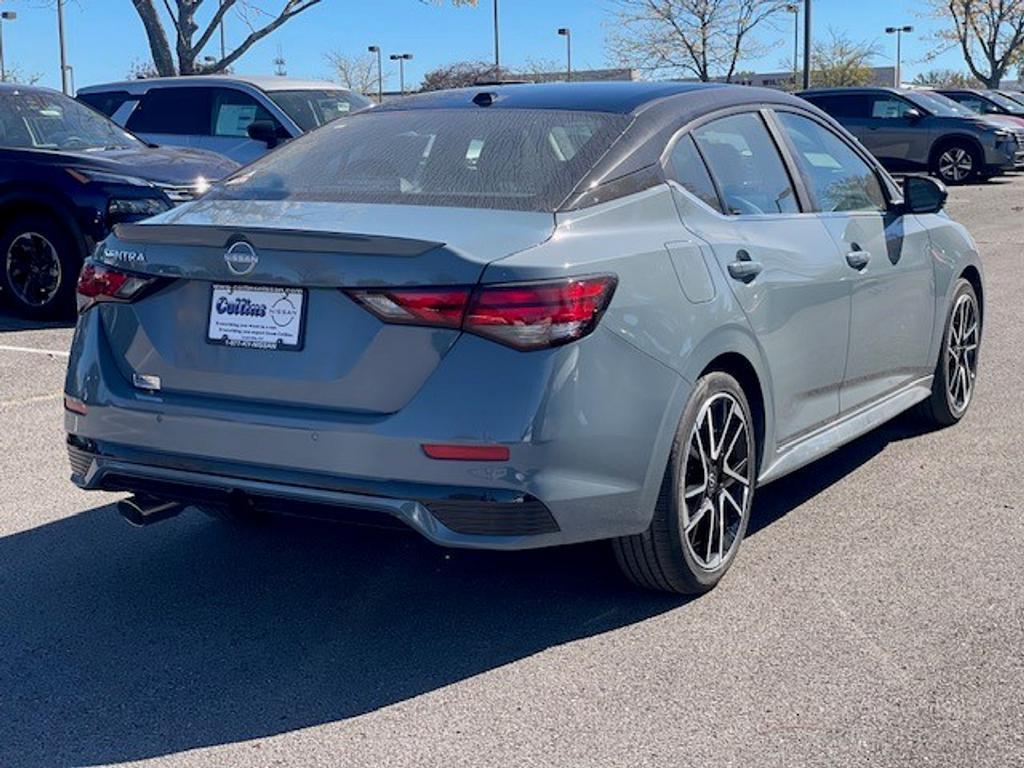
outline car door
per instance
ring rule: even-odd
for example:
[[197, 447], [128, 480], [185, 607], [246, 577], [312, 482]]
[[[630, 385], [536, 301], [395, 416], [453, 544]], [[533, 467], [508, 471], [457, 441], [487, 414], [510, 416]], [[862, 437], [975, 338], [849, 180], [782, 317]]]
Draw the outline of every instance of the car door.
[[147, 141], [157, 144], [194, 148], [198, 146], [201, 135], [206, 129], [209, 113], [208, 89], [200, 87], [153, 87], [146, 92], [128, 118], [125, 127]]
[[934, 316], [934, 278], [927, 233], [914, 215], [902, 215], [889, 203], [876, 169], [849, 143], [821, 121], [809, 115], [780, 109], [774, 113], [814, 207], [845, 259], [846, 280], [851, 284], [850, 336], [840, 402], [841, 411], [846, 412], [871, 403], [932, 372], [934, 365], [930, 350]]
[[886, 167], [895, 170], [904, 170], [928, 166], [931, 143], [931, 132], [926, 116], [922, 110], [896, 94], [882, 92], [868, 95], [868, 114], [857, 137]]
[[796, 190], [760, 111], [747, 111], [718, 117], [697, 126], [677, 141], [671, 153], [670, 173], [679, 181], [678, 196], [684, 187], [708, 203], [707, 187], [692, 177], [706, 168], [711, 174], [720, 204], [718, 214], [703, 206], [682, 218], [685, 226], [710, 247], [756, 337], [771, 378], [770, 386], [777, 444], [788, 442], [835, 418], [839, 410], [839, 391], [845, 366], [850, 300], [844, 266], [828, 233], [816, 216], [804, 213]]
[[210, 113], [208, 125], [199, 143], [199, 147], [224, 155], [244, 164], [256, 159], [268, 151], [267, 143], [249, 138], [247, 131], [249, 125], [258, 120], [272, 122], [280, 136], [287, 136], [283, 127], [253, 96], [235, 88], [210, 88]]

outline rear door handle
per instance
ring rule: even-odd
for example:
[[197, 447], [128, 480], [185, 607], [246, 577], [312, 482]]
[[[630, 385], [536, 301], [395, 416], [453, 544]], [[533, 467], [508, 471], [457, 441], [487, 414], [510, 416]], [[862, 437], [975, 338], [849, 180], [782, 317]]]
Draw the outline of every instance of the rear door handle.
[[870, 252], [862, 250], [852, 250], [846, 254], [846, 259], [850, 267], [860, 271], [866, 268], [871, 258]]
[[735, 261], [729, 264], [727, 268], [731, 277], [742, 282], [750, 282], [762, 271], [763, 267], [760, 262], [752, 261], [748, 259]]

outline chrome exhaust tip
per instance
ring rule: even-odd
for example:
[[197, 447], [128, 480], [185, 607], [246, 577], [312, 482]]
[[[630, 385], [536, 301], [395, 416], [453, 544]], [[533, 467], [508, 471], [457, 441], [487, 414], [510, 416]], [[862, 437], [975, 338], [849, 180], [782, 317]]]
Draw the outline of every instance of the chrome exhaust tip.
[[134, 526], [139, 527], [150, 525], [177, 515], [185, 508], [180, 502], [163, 500], [141, 495], [136, 495], [117, 502], [117, 509], [120, 515], [129, 523]]

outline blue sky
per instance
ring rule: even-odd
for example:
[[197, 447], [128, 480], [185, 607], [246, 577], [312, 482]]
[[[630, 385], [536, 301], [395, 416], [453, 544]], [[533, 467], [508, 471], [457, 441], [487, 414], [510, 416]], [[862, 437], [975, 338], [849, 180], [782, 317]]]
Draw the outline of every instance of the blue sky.
[[[280, 44], [290, 76], [323, 77], [330, 73], [323, 54], [333, 50], [354, 54], [364, 52], [368, 44], [379, 43], [386, 52], [412, 52], [416, 58], [407, 67], [407, 83], [415, 83], [431, 68], [457, 59], [490, 59], [492, 55], [492, 8], [490, 0], [481, 0], [478, 8], [439, 7], [414, 0], [323, 0], [322, 5], [295, 19], [252, 48], [235, 69], [247, 73], [269, 73]], [[514, 67], [528, 60], [563, 61], [565, 41], [556, 35], [556, 28], [567, 25], [573, 29], [574, 63], [578, 68], [608, 65], [604, 46], [607, 28], [614, 17], [612, 0], [500, 0], [503, 65]], [[125, 78], [133, 62], [149, 58], [144, 31], [130, 0], [66, 0], [66, 24], [69, 56], [78, 86]], [[924, 56], [937, 47], [930, 36], [936, 22], [920, 17], [921, 0], [815, 0], [814, 31], [823, 35], [829, 26], [846, 32], [855, 39], [876, 40], [884, 52], [874, 63], [881, 65], [892, 64], [895, 40], [882, 32], [886, 25], [913, 23], [916, 31], [904, 38], [904, 76], [910, 78], [918, 71], [939, 66], [966, 69], [955, 50], [927, 63]], [[59, 87], [55, 0], [0, 0], [0, 9], [17, 11], [18, 19], [4, 23], [4, 60], [24, 72], [42, 74], [41, 84]], [[776, 31], [764, 30], [761, 41], [778, 45], [759, 60], [745, 62], [743, 68], [764, 71], [785, 69], [792, 50], [792, 22], [788, 14]], [[242, 39], [245, 31], [238, 19], [231, 19], [227, 28], [228, 42]], [[282, 0], [254, 0], [268, 10], [280, 7]], [[211, 10], [217, 0], [205, 0]]]

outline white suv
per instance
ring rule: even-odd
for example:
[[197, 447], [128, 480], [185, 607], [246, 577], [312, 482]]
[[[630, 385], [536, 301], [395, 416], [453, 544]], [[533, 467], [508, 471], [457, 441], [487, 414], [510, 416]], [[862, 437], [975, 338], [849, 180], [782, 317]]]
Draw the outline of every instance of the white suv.
[[296, 137], [336, 118], [372, 105], [369, 99], [326, 81], [307, 81], [282, 77], [216, 76], [211, 75], [134, 80], [82, 88], [78, 93], [79, 100], [98, 110], [145, 140], [159, 144], [205, 149], [225, 155], [241, 163], [248, 163], [283, 141]]

